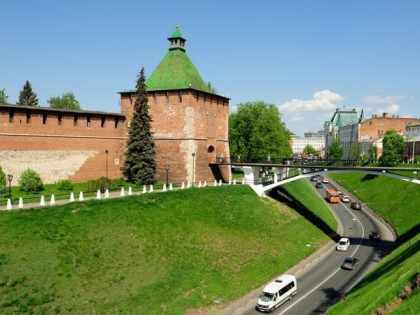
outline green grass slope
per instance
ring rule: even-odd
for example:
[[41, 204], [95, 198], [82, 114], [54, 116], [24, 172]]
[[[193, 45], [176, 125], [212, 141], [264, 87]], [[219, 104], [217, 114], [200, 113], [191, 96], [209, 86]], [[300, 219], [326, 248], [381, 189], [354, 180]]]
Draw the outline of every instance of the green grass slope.
[[420, 314], [420, 296], [418, 287], [420, 283], [420, 228], [420, 186], [391, 178], [357, 174], [331, 174], [330, 176], [341, 185], [353, 193], [394, 227], [399, 238], [397, 242], [399, 246], [390, 254], [381, 260], [375, 268], [348, 294], [346, 298], [329, 309], [326, 314], [410, 314]]
[[320, 230], [289, 208], [258, 197], [248, 186], [238, 186], [212, 187], [140, 195], [121, 198], [70, 203], [66, 205], [0, 213], [0, 314], [30, 313], [37, 314], [180, 314], [200, 308], [235, 299], [263, 284], [315, 251], [328, 239]]

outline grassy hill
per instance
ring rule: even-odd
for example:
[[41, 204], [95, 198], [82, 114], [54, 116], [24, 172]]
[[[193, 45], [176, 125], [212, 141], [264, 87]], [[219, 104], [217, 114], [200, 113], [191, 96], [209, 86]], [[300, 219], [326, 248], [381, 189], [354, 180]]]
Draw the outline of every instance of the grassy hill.
[[[0, 213], [0, 314], [117, 314], [183, 314], [189, 310], [192, 314], [199, 308], [212, 306], [240, 297], [273, 278], [315, 251], [328, 240], [327, 236], [289, 207], [260, 198], [247, 186], [234, 185], [226, 187], [209, 187], [140, 195], [121, 198], [70, 203], [66, 205]], [[303, 182], [302, 189], [310, 194], [310, 187]]]
[[396, 232], [399, 237], [398, 246], [393, 252], [380, 261], [376, 267], [347, 295], [346, 299], [335, 305], [326, 314], [402, 314], [420, 314], [420, 295], [418, 287], [420, 282], [420, 186], [386, 177], [357, 174], [330, 174], [332, 178], [354, 194], [379, 214], [394, 227]]

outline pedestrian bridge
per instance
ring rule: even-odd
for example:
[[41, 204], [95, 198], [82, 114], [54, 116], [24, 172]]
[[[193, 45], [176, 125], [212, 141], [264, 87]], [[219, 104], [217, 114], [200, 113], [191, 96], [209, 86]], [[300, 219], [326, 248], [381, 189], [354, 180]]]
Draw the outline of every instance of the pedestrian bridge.
[[[210, 166], [228, 166], [242, 169], [244, 176], [244, 183], [250, 185], [258, 195], [263, 196], [267, 192], [278, 186], [300, 179], [322, 174], [335, 173], [348, 173], [352, 172], [368, 174], [379, 176], [386, 176], [410, 182], [416, 184], [420, 184], [417, 173], [420, 169], [415, 167], [394, 167], [372, 166], [355, 166], [350, 163], [344, 166], [326, 165], [322, 165], [318, 163], [286, 160], [281, 163], [272, 163], [268, 161], [261, 163], [232, 162], [228, 159], [217, 159], [209, 162]], [[412, 177], [395, 174], [398, 171], [412, 172]]]

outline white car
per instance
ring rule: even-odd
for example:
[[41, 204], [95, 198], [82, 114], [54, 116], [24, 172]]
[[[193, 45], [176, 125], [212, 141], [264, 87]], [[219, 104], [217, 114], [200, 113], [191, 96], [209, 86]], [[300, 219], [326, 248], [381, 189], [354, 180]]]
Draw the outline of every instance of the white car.
[[337, 251], [347, 251], [348, 248], [350, 244], [350, 242], [348, 238], [341, 238], [337, 244], [337, 248], [336, 246]]
[[322, 179], [322, 183], [327, 184], [329, 183], [328, 179], [324, 178]]
[[341, 201], [346, 203], [350, 202], [350, 200], [348, 196], [347, 195], [343, 195], [341, 199]]

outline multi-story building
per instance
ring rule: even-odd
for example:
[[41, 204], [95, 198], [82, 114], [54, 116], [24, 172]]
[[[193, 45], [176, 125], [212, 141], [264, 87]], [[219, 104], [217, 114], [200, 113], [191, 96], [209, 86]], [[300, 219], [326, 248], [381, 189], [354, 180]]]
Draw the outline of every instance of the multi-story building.
[[291, 143], [292, 151], [294, 155], [302, 155], [304, 148], [308, 145], [312, 146], [315, 150], [319, 152], [319, 156], [323, 157], [325, 154], [325, 139], [323, 136], [319, 137], [311, 136], [313, 137], [303, 137], [293, 136], [291, 139]]

